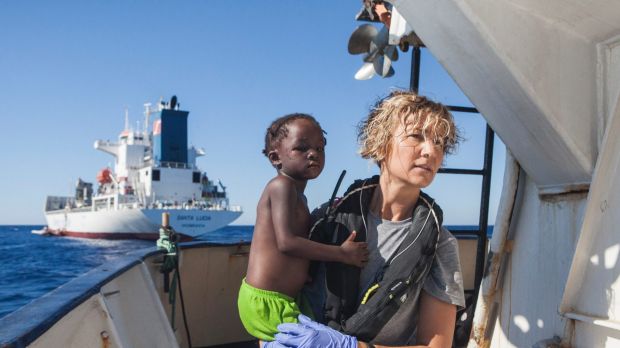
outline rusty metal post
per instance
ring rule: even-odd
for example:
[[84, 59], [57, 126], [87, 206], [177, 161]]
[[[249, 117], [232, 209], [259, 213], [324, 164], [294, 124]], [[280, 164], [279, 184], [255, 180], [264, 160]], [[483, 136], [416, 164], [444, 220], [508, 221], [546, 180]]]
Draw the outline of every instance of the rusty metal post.
[[501, 289], [503, 275], [511, 244], [508, 240], [508, 235], [510, 224], [517, 198], [520, 166], [511, 154], [507, 150], [503, 186], [497, 216], [482, 280], [478, 296], [468, 348], [486, 348], [490, 346], [493, 330], [499, 307], [501, 303], [497, 302], [496, 292]]

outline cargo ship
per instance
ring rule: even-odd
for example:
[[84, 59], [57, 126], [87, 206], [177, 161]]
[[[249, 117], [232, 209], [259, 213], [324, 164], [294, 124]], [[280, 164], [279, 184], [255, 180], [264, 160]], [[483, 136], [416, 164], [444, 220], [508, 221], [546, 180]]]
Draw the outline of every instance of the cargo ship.
[[92, 183], [77, 179], [74, 197], [48, 196], [45, 203], [46, 233], [57, 235], [90, 238], [115, 239], [157, 239], [162, 212], [169, 212], [171, 222], [183, 239], [188, 240], [226, 226], [241, 215], [242, 207], [230, 205], [225, 186], [219, 181], [215, 182], [196, 166], [196, 158], [206, 155], [204, 150], [193, 146], [188, 147], [187, 124], [189, 111], [182, 111], [174, 95], [169, 102], [160, 101], [157, 105], [145, 104], [143, 129], [135, 130], [130, 128], [127, 112], [125, 116], [125, 128], [120, 134], [117, 142], [97, 140], [94, 144], [95, 149], [108, 153], [115, 158], [114, 168], [103, 168], [97, 175], [96, 193]]

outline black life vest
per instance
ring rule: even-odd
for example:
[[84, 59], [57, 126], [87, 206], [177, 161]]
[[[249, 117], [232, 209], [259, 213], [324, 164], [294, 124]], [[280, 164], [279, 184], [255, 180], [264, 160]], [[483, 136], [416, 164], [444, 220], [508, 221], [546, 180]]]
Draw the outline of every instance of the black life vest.
[[[362, 289], [364, 296], [360, 296], [359, 282], [361, 270], [357, 267], [334, 262], [326, 263], [326, 295], [324, 311], [325, 320], [330, 327], [354, 336], [363, 341], [370, 342], [381, 330], [389, 320], [409, 298], [416, 301], [432, 265], [436, 250], [442, 218], [442, 211], [427, 194], [420, 192], [413, 214], [409, 232], [392, 259], [387, 261], [382, 273], [378, 275], [377, 284], [369, 289]], [[378, 186], [379, 176], [368, 179], [355, 181], [349, 188], [342, 199], [331, 208], [329, 215], [321, 217], [312, 225], [310, 239], [339, 246], [348, 237], [353, 230], [357, 231], [356, 241], [366, 241], [365, 221], [374, 189]], [[321, 209], [327, 211], [325, 204]]]

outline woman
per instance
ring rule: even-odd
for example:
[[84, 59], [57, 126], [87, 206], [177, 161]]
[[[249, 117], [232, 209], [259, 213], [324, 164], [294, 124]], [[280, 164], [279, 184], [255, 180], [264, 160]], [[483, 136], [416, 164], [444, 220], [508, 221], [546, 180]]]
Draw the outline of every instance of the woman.
[[396, 91], [379, 101], [359, 127], [360, 152], [363, 158], [371, 159], [380, 167], [380, 176], [354, 182], [339, 202], [329, 208], [325, 205], [313, 213], [316, 220], [311, 231], [311, 239], [339, 245], [354, 229], [358, 234], [358, 240], [367, 242], [370, 255], [368, 265], [362, 269], [352, 266], [330, 263], [324, 264], [324, 272], [316, 273], [314, 284], [307, 292], [314, 305], [323, 309], [315, 312], [317, 320], [325, 322], [327, 327], [300, 315], [300, 324], [281, 324], [275, 341], [265, 347], [369, 347], [412, 346], [451, 347], [457, 308], [465, 305], [456, 239], [442, 226], [442, 211], [432, 198], [420, 191], [432, 183], [445, 155], [452, 152], [460, 139], [452, 117], [445, 106], [411, 92]]

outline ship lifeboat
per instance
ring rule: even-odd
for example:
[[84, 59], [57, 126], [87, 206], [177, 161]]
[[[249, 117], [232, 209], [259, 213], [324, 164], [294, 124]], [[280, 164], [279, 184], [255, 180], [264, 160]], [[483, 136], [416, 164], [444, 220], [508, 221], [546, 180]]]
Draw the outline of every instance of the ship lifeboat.
[[105, 168], [101, 170], [98, 173], [96, 178], [98, 183], [102, 184], [109, 183], [112, 181], [111, 176], [111, 172], [109, 168]]

